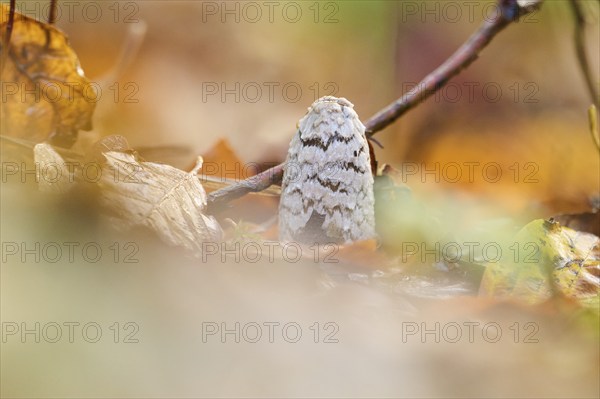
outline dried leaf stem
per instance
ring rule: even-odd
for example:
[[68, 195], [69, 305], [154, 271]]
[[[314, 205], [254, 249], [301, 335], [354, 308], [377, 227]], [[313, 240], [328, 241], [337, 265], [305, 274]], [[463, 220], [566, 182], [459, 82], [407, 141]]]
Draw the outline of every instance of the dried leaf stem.
[[593, 104], [598, 108], [600, 99], [598, 92], [597, 86], [592, 75], [588, 58], [585, 46], [585, 28], [586, 22], [581, 5], [577, 0], [571, 0], [570, 4], [575, 18], [574, 40], [577, 57], [587, 88]]

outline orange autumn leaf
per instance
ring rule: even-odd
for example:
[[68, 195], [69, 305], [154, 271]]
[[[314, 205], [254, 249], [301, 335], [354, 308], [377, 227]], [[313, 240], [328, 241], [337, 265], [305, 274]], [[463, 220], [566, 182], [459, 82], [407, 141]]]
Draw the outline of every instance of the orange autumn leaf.
[[[253, 162], [243, 163], [226, 139], [220, 139], [214, 146], [203, 154], [204, 164], [199, 176], [204, 187], [209, 192], [222, 188], [254, 175], [260, 171], [260, 164]], [[273, 187], [258, 193], [253, 193], [233, 201], [227, 208], [227, 217], [237, 221], [243, 219], [252, 223], [257, 223], [261, 220], [267, 219], [277, 212], [277, 203], [280, 192], [277, 188]], [[217, 213], [221, 212], [223, 208], [212, 208], [213, 212]]]
[[213, 147], [203, 154], [204, 164], [202, 175], [212, 177], [224, 182], [227, 180], [241, 180], [256, 174], [256, 168], [251, 168], [250, 165], [245, 165], [240, 159], [232, 148], [227, 140], [221, 138]]

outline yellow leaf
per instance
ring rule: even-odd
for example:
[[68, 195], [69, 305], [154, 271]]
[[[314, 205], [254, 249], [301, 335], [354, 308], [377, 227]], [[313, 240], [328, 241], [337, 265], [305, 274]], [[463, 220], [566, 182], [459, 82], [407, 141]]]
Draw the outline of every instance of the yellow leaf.
[[562, 226], [557, 221], [537, 219], [529, 223], [515, 236], [515, 240], [508, 248], [506, 255], [501, 262], [487, 265], [481, 284], [480, 292], [486, 295], [515, 298], [531, 303], [539, 303], [555, 295], [562, 295], [578, 301], [583, 305], [597, 307], [598, 303], [600, 282], [600, 238], [592, 234], [578, 231]]
[[[93, 87], [84, 75], [75, 52], [69, 45], [66, 35], [54, 27], [17, 13], [7, 53], [5, 48], [1, 48], [0, 57], [6, 60], [1, 71], [0, 104], [2, 117], [0, 127], [2, 134], [30, 140], [37, 143], [48, 140], [52, 144], [69, 148], [75, 141], [79, 130], [91, 130], [91, 119], [97, 99], [97, 95]], [[0, 7], [0, 31], [4, 39], [8, 19], [9, 7], [3, 3]]]

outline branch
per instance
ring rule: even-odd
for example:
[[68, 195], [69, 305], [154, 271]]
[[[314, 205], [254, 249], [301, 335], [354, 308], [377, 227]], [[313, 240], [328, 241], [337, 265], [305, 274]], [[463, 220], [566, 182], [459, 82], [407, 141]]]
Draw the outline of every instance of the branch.
[[575, 18], [574, 42], [578, 61], [585, 80], [586, 86], [591, 97], [592, 103], [599, 107], [599, 95], [590, 70], [590, 66], [585, 48], [584, 31], [586, 23], [583, 10], [582, 10], [581, 6], [577, 0], [571, 0], [570, 4]]
[[476, 32], [470, 36], [466, 42], [440, 66], [428, 75], [416, 86], [399, 99], [380, 111], [368, 120], [365, 125], [370, 136], [390, 125], [406, 112], [422, 102], [448, 83], [450, 79], [457, 75], [478, 58], [479, 54], [497, 34], [512, 22], [516, 21], [521, 16], [533, 11], [533, 6], [525, 8], [519, 6], [516, 1], [508, 0], [499, 0], [497, 4], [497, 14], [495, 18], [484, 22]]
[[284, 162], [249, 178], [236, 183], [208, 194], [207, 202], [209, 209], [209, 213], [214, 213], [224, 205], [230, 201], [241, 197], [250, 192], [259, 192], [265, 190], [270, 186], [281, 182], [283, 175]]
[[[405, 113], [429, 97], [446, 84], [451, 78], [455, 76], [477, 59], [479, 54], [495, 36], [498, 33], [511, 23], [517, 21], [519, 17], [531, 12], [538, 7], [542, 0], [533, 1], [527, 6], [520, 6], [516, 0], [498, 0], [496, 17], [483, 23], [479, 29], [451, 56], [439, 67], [424, 78], [417, 86], [366, 121], [365, 126], [369, 137], [388, 126]], [[284, 166], [284, 162], [255, 176], [209, 194], [208, 199], [209, 212], [222, 207], [225, 203], [238, 198], [250, 192], [262, 191], [271, 185], [281, 182]]]

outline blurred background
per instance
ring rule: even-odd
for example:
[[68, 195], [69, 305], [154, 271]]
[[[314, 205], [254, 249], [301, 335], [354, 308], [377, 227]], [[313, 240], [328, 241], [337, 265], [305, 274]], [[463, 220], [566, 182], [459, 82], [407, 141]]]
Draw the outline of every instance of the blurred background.
[[[344, 269], [355, 261], [342, 261], [334, 273], [307, 259], [298, 263], [230, 261], [215, 256], [201, 263], [163, 245], [144, 233], [115, 233], [81, 210], [36, 198], [27, 188], [3, 186], [1, 213], [3, 242], [99, 242], [106, 255], [99, 263], [26, 261], [14, 256], [2, 260], [2, 397], [276, 397], [283, 396], [508, 397], [598, 397], [598, 337], [566, 312], [479, 300], [459, 295], [473, 293], [460, 281], [409, 280], [382, 267], [356, 273]], [[59, 1], [58, 26], [67, 33], [88, 77], [103, 87], [91, 132], [82, 132], [74, 150], [83, 150], [104, 135], [123, 134], [133, 147], [158, 147], [155, 158], [189, 170], [197, 155], [207, 153], [223, 140], [242, 163], [283, 162], [298, 120], [314, 100], [326, 94], [349, 98], [363, 122], [405, 92], [448, 58], [494, 10], [494, 2], [396, 1], [203, 2], [199, 1]], [[574, 21], [568, 0], [545, 1], [541, 9], [500, 33], [473, 64], [441, 91], [375, 136], [384, 148], [374, 147], [379, 164], [391, 164], [424, 208], [433, 209], [443, 228], [429, 227], [477, 238], [479, 224], [510, 219], [524, 223], [539, 217], [591, 210], [590, 199], [600, 191], [600, 160], [589, 131], [587, 110], [591, 102], [576, 58], [573, 37]], [[220, 338], [202, 340], [205, 323], [293, 322], [300, 324], [305, 338], [295, 345], [278, 338], [274, 343], [222, 342]], [[455, 343], [403, 336], [407, 321], [431, 328], [437, 323], [464, 322], [499, 323], [504, 338], [492, 343], [483, 338]], [[74, 342], [34, 343], [31, 336], [4, 334], [13, 324], [65, 322], [98, 322], [105, 337], [95, 344], [78, 337]], [[585, 32], [588, 55], [597, 83], [600, 61], [599, 2], [581, 1], [588, 21]], [[315, 322], [339, 326], [338, 343], [314, 343], [311, 327]], [[113, 243], [135, 242], [137, 264], [113, 261]], [[18, 1], [19, 12], [45, 20], [49, 1]], [[513, 338], [514, 324], [534, 323], [539, 329], [535, 343]], [[127, 321], [138, 326], [137, 343], [122, 343]], [[227, 164], [226, 177], [246, 177], [241, 169]], [[115, 344], [114, 328], [122, 333]]]
[[[85, 2], [64, 9], [58, 24], [69, 36], [89, 78], [105, 84], [95, 119], [95, 135], [124, 134], [134, 146], [182, 146], [189, 150], [187, 164], [221, 140], [227, 140], [242, 162], [282, 162], [298, 120], [317, 97], [329, 94], [346, 97], [352, 102], [363, 121], [412, 87], [454, 52], [484, 19], [494, 15], [494, 1], [470, 3], [372, 1], [296, 3], [200, 2], [147, 2], [124, 2], [86, 7]], [[585, 209], [590, 194], [599, 192], [598, 157], [591, 143], [586, 112], [591, 102], [576, 58], [573, 38], [574, 20], [568, 1], [549, 1], [539, 10], [498, 35], [477, 61], [431, 99], [376, 136], [385, 148], [376, 150], [378, 161], [401, 168], [403, 162], [416, 162], [421, 172], [428, 168], [440, 171], [449, 161], [461, 164], [462, 177], [457, 180], [407, 175], [406, 181], [414, 191], [427, 186], [473, 191], [517, 211], [537, 203], [545, 212]], [[599, 71], [598, 3], [585, 0], [587, 49], [593, 73]], [[490, 185], [478, 169], [473, 179], [468, 179], [466, 162], [500, 163], [502, 175]], [[119, 55], [144, 22], [147, 30], [137, 52], [130, 52], [129, 62], [122, 63]], [[43, 13], [46, 4], [40, 6], [27, 6]]]

